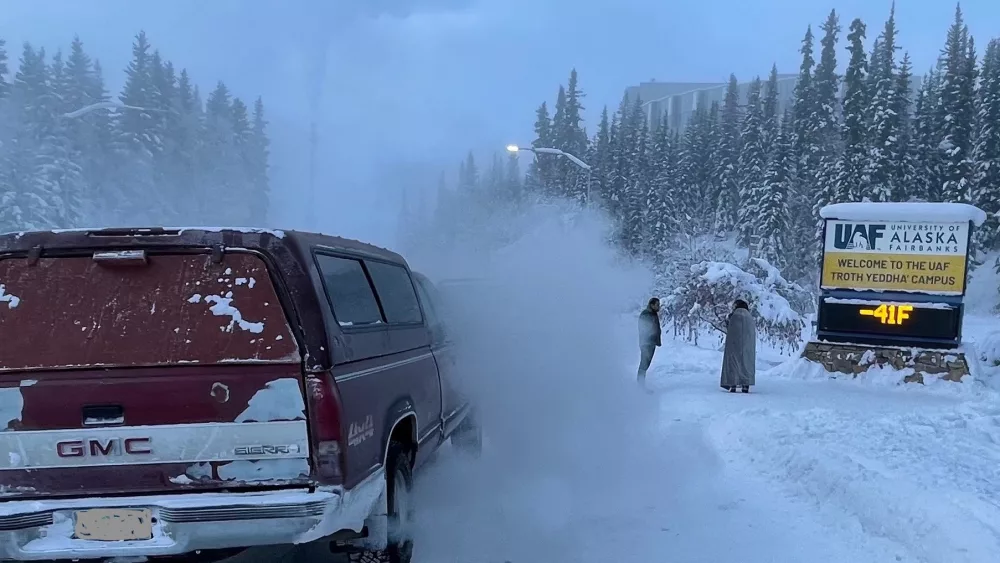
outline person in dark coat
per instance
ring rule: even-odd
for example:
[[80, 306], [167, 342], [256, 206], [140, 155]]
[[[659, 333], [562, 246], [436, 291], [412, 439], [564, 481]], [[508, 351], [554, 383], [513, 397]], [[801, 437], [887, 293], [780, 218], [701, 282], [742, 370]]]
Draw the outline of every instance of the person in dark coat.
[[750, 387], [755, 384], [755, 364], [756, 342], [755, 324], [747, 303], [742, 300], [735, 300], [734, 308], [728, 319], [720, 386], [731, 393], [735, 393], [738, 387], [745, 393], [749, 393]]
[[640, 313], [638, 321], [638, 330], [640, 353], [640, 363], [637, 376], [639, 384], [644, 387], [646, 375], [656, 348], [661, 346], [661, 327], [658, 313], [660, 309], [660, 302], [658, 298], [654, 297], [649, 300], [646, 308]]

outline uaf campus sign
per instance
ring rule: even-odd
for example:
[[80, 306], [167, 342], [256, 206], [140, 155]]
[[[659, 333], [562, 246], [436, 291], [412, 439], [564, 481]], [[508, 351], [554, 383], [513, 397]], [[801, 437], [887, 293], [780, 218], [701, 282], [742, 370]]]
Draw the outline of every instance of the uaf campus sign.
[[970, 239], [974, 225], [980, 225], [987, 219], [984, 212], [970, 205], [938, 203], [844, 203], [827, 206], [820, 211], [825, 222], [821, 293], [817, 312], [816, 335], [820, 340], [872, 345], [887, 345], [953, 347], [960, 341]]
[[970, 222], [917, 221], [880, 221], [826, 220], [822, 284], [822, 289], [840, 289], [918, 292], [934, 294], [959, 295], [964, 294], [970, 237]]

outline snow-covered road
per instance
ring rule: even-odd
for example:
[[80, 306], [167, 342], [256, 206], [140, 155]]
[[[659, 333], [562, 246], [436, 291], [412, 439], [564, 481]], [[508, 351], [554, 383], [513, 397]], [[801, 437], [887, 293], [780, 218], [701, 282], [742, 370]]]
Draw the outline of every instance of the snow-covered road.
[[[650, 370], [650, 383], [658, 392], [647, 398], [657, 432], [646, 434], [630, 475], [606, 482], [536, 470], [505, 478], [488, 469], [504, 463], [487, 452], [479, 465], [446, 454], [422, 480], [423, 527], [415, 559], [419, 563], [670, 561], [680, 563], [739, 561], [744, 563], [863, 562], [984, 563], [1000, 560], [1000, 404], [995, 393], [978, 384], [894, 385], [899, 378], [887, 373], [859, 381], [831, 380], [805, 366], [762, 363], [753, 394], [728, 394], [717, 388], [719, 352], [666, 340]], [[592, 464], [618, 472], [596, 449]]]

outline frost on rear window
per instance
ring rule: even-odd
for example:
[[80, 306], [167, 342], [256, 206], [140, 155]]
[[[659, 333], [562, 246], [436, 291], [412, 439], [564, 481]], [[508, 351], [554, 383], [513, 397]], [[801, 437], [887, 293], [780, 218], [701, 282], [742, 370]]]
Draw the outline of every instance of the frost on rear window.
[[226, 253], [221, 264], [213, 263], [209, 254], [151, 255], [147, 266], [110, 267], [96, 263], [89, 257], [43, 258], [32, 265], [22, 258], [0, 258], [0, 340], [0, 370], [195, 364], [300, 362], [297, 344], [264, 262], [254, 254]]

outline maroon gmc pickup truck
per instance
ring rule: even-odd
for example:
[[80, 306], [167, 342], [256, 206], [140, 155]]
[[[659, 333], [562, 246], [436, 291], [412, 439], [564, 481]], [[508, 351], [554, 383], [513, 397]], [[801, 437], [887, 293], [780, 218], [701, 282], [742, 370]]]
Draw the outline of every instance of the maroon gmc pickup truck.
[[174, 229], [154, 228], [0, 234], [0, 561], [133, 558], [172, 559], [197, 552], [200, 560], [222, 559], [254, 547], [319, 542], [359, 559], [400, 563], [411, 560], [413, 541], [406, 531], [413, 517], [412, 474], [445, 440], [477, 453], [482, 434], [463, 392], [431, 282], [413, 271], [397, 253], [355, 241], [305, 232], [227, 229]]

